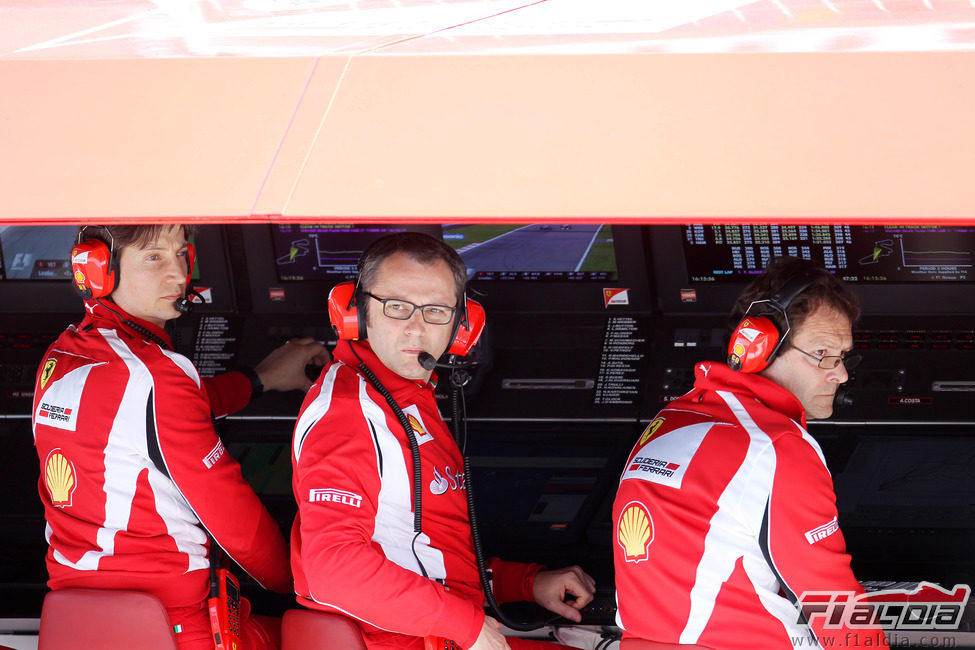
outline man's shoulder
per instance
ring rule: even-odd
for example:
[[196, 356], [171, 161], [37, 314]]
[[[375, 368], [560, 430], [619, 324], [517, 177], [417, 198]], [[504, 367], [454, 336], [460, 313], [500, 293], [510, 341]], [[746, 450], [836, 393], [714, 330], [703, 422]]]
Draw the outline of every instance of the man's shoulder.
[[769, 436], [796, 434], [801, 436], [804, 430], [791, 413], [776, 407], [786, 391], [763, 377], [737, 373], [721, 366], [716, 373], [712, 372], [706, 382], [698, 381], [695, 386], [696, 391], [672, 403], [671, 407], [683, 407], [689, 410], [712, 414], [715, 418], [734, 425], [749, 427], [755, 424]]
[[47, 349], [45, 359], [58, 358], [57, 364], [94, 365], [105, 367], [124, 366], [127, 359], [144, 364], [146, 363], [145, 355], [140, 346], [123, 332], [111, 327], [102, 327], [92, 324], [85, 327], [71, 326], [63, 332]]
[[334, 360], [325, 367], [319, 378], [320, 388], [320, 394], [328, 394], [331, 399], [358, 399], [359, 388], [363, 377], [356, 369], [341, 361]]
[[365, 420], [361, 417], [362, 409], [359, 390], [360, 375], [352, 368], [340, 362], [333, 362], [323, 372], [319, 379], [306, 396], [297, 417], [294, 430], [293, 451], [297, 463], [309, 457], [302, 452], [307, 448], [313, 449], [311, 458], [316, 459], [333, 452], [337, 448], [349, 445], [360, 445], [369, 438]]
[[181, 353], [165, 348], [154, 342], [121, 329], [101, 330], [109, 345], [115, 352], [120, 360], [130, 367], [134, 364], [142, 365], [152, 377], [157, 391], [180, 387], [185, 383], [192, 383], [199, 389], [201, 385], [201, 377], [198, 370], [190, 359]]
[[303, 421], [311, 424], [323, 418], [327, 414], [334, 411], [344, 411], [349, 408], [352, 403], [360, 401], [360, 386], [361, 376], [355, 369], [340, 361], [332, 361], [322, 372], [307, 394], [298, 415], [299, 423]]
[[723, 419], [718, 415], [705, 408], [701, 408], [701, 404], [689, 399], [680, 399], [673, 402], [659, 412], [651, 422], [648, 428], [653, 429], [658, 429], [662, 432], [702, 423], [720, 423]]

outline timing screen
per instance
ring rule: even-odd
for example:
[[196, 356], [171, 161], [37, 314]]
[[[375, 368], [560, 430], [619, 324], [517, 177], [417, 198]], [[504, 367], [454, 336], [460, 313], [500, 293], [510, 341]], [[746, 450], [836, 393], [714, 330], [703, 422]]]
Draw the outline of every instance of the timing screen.
[[356, 279], [358, 271], [357, 264], [362, 253], [373, 241], [386, 234], [405, 230], [425, 232], [439, 239], [441, 235], [440, 226], [420, 226], [358, 225], [272, 225], [272, 240], [279, 281], [328, 280], [337, 282]]
[[494, 280], [615, 280], [618, 275], [612, 227], [603, 225], [581, 224], [533, 224], [527, 225], [505, 224], [448, 224], [443, 226], [443, 240], [458, 251], [468, 268], [468, 276], [474, 279]]
[[0, 226], [0, 277], [12, 280], [36, 280], [67, 279], [71, 277], [70, 255], [78, 229], [74, 226]]
[[272, 238], [278, 276], [280, 281], [323, 280], [339, 281], [356, 279], [358, 261], [363, 251], [372, 241], [387, 233], [406, 230], [425, 232], [444, 241], [458, 251], [466, 265], [469, 279], [506, 280], [615, 280], [618, 276], [613, 232], [610, 226], [582, 224], [446, 224], [425, 226], [281, 225], [272, 226]]
[[771, 258], [786, 255], [817, 261], [846, 282], [880, 283], [925, 282], [970, 282], [974, 280], [972, 269], [975, 256], [975, 227], [910, 226], [790, 225], [692, 225], [683, 227], [683, 246], [690, 280], [696, 282], [732, 281], [741, 282], [753, 275], [760, 274]]

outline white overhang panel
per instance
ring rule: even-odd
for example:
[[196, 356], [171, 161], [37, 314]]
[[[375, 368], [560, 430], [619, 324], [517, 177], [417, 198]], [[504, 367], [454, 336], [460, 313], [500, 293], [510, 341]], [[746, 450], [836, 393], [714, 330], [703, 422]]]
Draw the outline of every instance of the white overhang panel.
[[908, 4], [858, 0], [711, 0], [687, 4], [661, 0], [274, 0], [116, 0], [0, 0], [0, 221], [179, 220], [420, 220], [551, 219], [673, 221], [970, 220], [975, 214], [968, 178], [975, 158], [975, 7], [966, 0]]

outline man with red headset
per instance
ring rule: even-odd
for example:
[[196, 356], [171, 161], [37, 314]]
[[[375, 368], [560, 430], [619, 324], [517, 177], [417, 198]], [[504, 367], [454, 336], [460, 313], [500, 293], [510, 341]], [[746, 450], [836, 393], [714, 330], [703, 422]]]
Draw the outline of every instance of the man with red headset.
[[676, 646], [737, 649], [810, 647], [883, 646], [883, 633], [877, 629], [825, 628], [821, 615], [806, 621], [795, 605], [805, 591], [864, 592], [851, 570], [843, 536], [839, 530], [832, 481], [819, 446], [806, 430], [806, 420], [830, 417], [836, 392], [860, 358], [852, 353], [852, 325], [859, 316], [858, 299], [841, 281], [810, 261], [779, 257], [743, 291], [732, 311], [738, 325], [730, 340], [728, 364], [708, 361], [697, 364], [694, 389], [662, 410], [641, 435], [626, 463], [613, 507], [618, 623], [624, 630], [622, 649], [636, 650]]
[[[53, 589], [79, 587], [146, 591], [157, 596], [167, 609], [181, 650], [212, 650], [215, 646], [209, 616], [211, 538], [264, 587], [286, 593], [292, 591], [288, 547], [278, 526], [242, 477], [239, 465], [228, 455], [210, 420], [240, 409], [263, 390], [306, 390], [311, 383], [303, 373], [307, 363], [325, 364], [330, 358], [323, 346], [310, 340], [296, 340], [274, 351], [254, 369], [203, 379], [189, 360], [173, 350], [163, 325], [180, 316], [192, 266], [193, 248], [187, 242], [188, 229], [178, 225], [83, 227], [72, 255], [74, 282], [85, 297], [85, 319], [69, 328], [48, 348], [36, 379], [33, 418], [34, 437], [41, 465], [39, 488], [47, 522], [49, 586]], [[259, 625], [252, 616], [242, 625], [243, 650], [277, 647], [279, 634], [270, 618]]]
[[[426, 235], [404, 232], [378, 239], [362, 256], [358, 283], [336, 286], [330, 297], [330, 314], [341, 338], [330, 364], [306, 396], [295, 430], [293, 445], [293, 487], [300, 509], [292, 531], [292, 559], [299, 604], [356, 618], [370, 649], [424, 649], [425, 643], [443, 648], [447, 638], [466, 650], [545, 647], [553, 645], [502, 637], [498, 622], [484, 614], [485, 595], [480, 584], [470, 525], [461, 453], [439, 413], [434, 394], [433, 362], [448, 350], [463, 355], [475, 342], [484, 318], [479, 304], [465, 299], [466, 268], [458, 253], [442, 242]], [[546, 572], [536, 565], [496, 561], [491, 562], [493, 594], [500, 601], [533, 600], [568, 619], [581, 620], [578, 611], [592, 599], [594, 580], [576, 566]]]

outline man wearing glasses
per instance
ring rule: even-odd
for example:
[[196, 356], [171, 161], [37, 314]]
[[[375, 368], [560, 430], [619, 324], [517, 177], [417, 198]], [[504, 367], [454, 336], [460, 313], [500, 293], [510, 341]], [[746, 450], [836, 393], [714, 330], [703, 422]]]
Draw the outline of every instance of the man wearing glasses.
[[860, 358], [852, 353], [852, 326], [860, 314], [857, 298], [844, 284], [818, 265], [794, 258], [777, 258], [744, 290], [733, 308], [735, 327], [727, 361], [698, 363], [694, 388], [661, 411], [638, 440], [623, 471], [613, 510], [618, 622], [624, 630], [622, 650], [656, 649], [660, 643], [719, 649], [882, 646], [886, 641], [879, 630], [824, 623], [825, 616], [801, 616], [796, 604], [807, 592], [863, 593], [853, 574], [838, 524], [833, 485], [820, 448], [806, 430], [806, 419], [822, 419], [832, 415], [834, 396]]
[[[461, 453], [440, 416], [434, 394], [432, 366], [420, 363], [422, 353], [440, 358], [454, 338], [463, 305], [466, 269], [460, 256], [442, 241], [408, 231], [384, 237], [370, 246], [361, 259], [354, 305], [359, 326], [356, 337], [341, 332], [333, 360], [307, 395], [296, 425], [293, 448], [293, 488], [300, 509], [292, 531], [292, 561], [298, 602], [310, 608], [340, 613], [357, 619], [369, 649], [423, 649], [426, 640], [449, 638], [466, 650], [549, 647], [553, 645], [521, 639], [506, 640], [493, 617], [486, 617], [471, 535]], [[579, 609], [592, 600], [594, 581], [577, 566], [544, 572], [539, 565], [495, 561], [491, 562], [493, 593], [499, 601], [533, 600], [557, 614], [579, 621]], [[412, 430], [421, 467], [419, 483], [412, 481], [413, 454], [406, 426]], [[414, 530], [414, 514], [422, 511], [422, 533]]]

